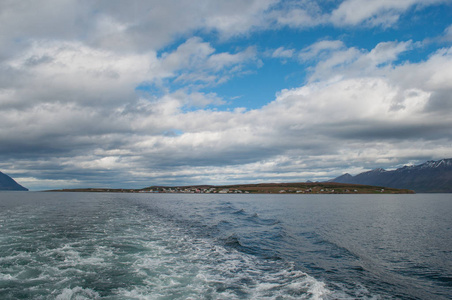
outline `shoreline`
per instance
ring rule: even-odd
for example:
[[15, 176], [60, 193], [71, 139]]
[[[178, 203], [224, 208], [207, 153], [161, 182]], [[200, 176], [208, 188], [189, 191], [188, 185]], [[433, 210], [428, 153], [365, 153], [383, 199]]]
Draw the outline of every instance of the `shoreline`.
[[54, 190], [48, 190], [44, 192], [96, 192], [119, 193], [169, 193], [192, 194], [414, 194], [414, 191], [406, 189], [400, 189], [375, 186], [351, 184], [345, 184], [330, 182], [317, 183], [271, 183], [249, 184], [227, 185], [222, 186], [208, 185], [174, 186], [152, 186], [140, 189], [133, 189], [93, 188], [64, 189]]

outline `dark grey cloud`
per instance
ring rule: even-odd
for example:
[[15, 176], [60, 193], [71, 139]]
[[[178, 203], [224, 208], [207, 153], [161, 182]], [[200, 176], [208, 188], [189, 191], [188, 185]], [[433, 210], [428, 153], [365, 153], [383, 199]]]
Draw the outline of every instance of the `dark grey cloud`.
[[362, 122], [342, 123], [331, 124], [324, 126], [322, 126], [324, 131], [329, 131], [331, 136], [335, 136], [338, 140], [342, 139], [369, 140], [380, 140], [384, 141], [397, 140], [414, 140], [426, 138], [430, 140], [446, 138], [452, 138], [452, 134], [450, 131], [452, 124], [450, 121], [442, 122], [427, 122], [423, 121], [417, 122], [405, 122], [401, 123], [395, 122], [376, 122], [372, 120], [367, 121], [363, 120]]
[[426, 108], [428, 112], [429, 111], [433, 113], [442, 113], [447, 117], [449, 116], [448, 115], [452, 109], [452, 89], [444, 89], [446, 90], [442, 90], [434, 91], [431, 96], [430, 100]]

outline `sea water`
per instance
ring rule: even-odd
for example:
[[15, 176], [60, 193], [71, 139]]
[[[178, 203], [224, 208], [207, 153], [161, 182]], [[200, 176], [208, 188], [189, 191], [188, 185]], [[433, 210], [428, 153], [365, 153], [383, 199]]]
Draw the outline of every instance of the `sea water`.
[[3, 192], [1, 192], [0, 197], [0, 299], [452, 299], [452, 194], [381, 195], [266, 195], [158, 194]]

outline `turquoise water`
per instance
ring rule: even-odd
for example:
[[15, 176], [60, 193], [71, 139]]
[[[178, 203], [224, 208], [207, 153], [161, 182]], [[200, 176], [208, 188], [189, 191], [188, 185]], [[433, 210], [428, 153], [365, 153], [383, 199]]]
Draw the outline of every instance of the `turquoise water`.
[[0, 192], [0, 299], [451, 299], [452, 291], [452, 194], [388, 195], [231, 195], [140, 194]]

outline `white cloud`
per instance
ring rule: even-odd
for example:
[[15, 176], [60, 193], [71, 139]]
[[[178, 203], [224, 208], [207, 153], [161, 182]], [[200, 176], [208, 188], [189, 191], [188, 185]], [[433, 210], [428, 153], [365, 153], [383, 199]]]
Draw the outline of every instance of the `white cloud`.
[[274, 14], [276, 20], [278, 24], [282, 25], [296, 28], [313, 27], [327, 22], [327, 16], [322, 14], [318, 13], [313, 14], [313, 13], [304, 9], [296, 8], [290, 8], [288, 9]]
[[337, 27], [355, 26], [382, 27], [388, 27], [393, 25], [399, 20], [400, 16], [413, 7], [421, 9], [425, 7], [447, 2], [447, 0], [432, 0], [428, 1], [418, 0], [400, 0], [396, 1], [386, 0], [351, 0], [339, 1], [337, 6], [329, 9], [321, 8], [321, 2], [317, 1], [304, 0], [295, 2], [291, 1], [283, 2], [280, 8], [271, 11], [268, 13], [270, 20], [274, 20], [277, 24], [294, 28], [310, 28], [321, 25], [331, 24]]
[[452, 25], [451, 25], [445, 29], [444, 32], [444, 39], [447, 41], [452, 41]]
[[75, 102], [87, 105], [103, 105], [107, 102], [121, 102], [125, 99], [133, 97], [135, 86], [142, 80], [152, 80], [157, 74], [150, 73], [150, 66], [156, 63], [155, 53], [122, 55], [109, 51], [95, 49], [76, 42], [59, 42], [43, 41], [33, 43], [33, 46], [11, 60], [3, 62], [4, 71], [2, 75], [7, 77], [9, 73], [18, 78], [8, 86], [14, 90], [15, 96], [14, 101], [16, 105], [22, 102], [32, 105], [41, 102]]
[[301, 60], [309, 60], [313, 59], [318, 60], [322, 59], [332, 51], [337, 51], [335, 50], [341, 49], [345, 46], [343, 42], [338, 40], [324, 40], [313, 44], [305, 48], [300, 52], [299, 56]]
[[220, 71], [220, 70], [231, 66], [238, 65], [245, 63], [249, 61], [257, 61], [257, 53], [255, 47], [249, 47], [243, 51], [233, 54], [225, 52], [217, 54], [211, 55], [207, 61], [207, 67], [215, 71]]
[[266, 18], [265, 12], [273, 5], [279, 2], [278, 0], [257, 0], [249, 1], [234, 0], [230, 1], [222, 1], [218, 2], [206, 1], [211, 13], [206, 17], [205, 24], [207, 27], [219, 31], [223, 36], [228, 37], [239, 34], [246, 34], [254, 28], [260, 28], [268, 26], [268, 18]]
[[362, 77], [371, 74], [381, 74], [391, 68], [393, 63], [398, 60], [399, 56], [413, 47], [412, 41], [402, 42], [382, 42], [376, 45], [376, 47], [370, 51], [363, 49], [358, 49], [354, 47], [348, 48], [340, 41], [320, 41], [302, 50], [299, 57], [304, 60], [310, 59], [318, 62], [312, 70], [312, 74], [309, 81], [324, 80], [331, 80], [335, 78], [354, 77]]
[[181, 106], [194, 107], [203, 108], [208, 105], [221, 105], [225, 104], [225, 101], [219, 97], [214, 93], [209, 93], [207, 94], [195, 91], [190, 93], [180, 90], [166, 96], [172, 98], [178, 101]]
[[162, 54], [162, 69], [171, 72], [176, 70], [195, 67], [200, 64], [203, 64], [210, 55], [216, 51], [212, 48], [209, 43], [202, 41], [199, 37], [194, 37], [189, 39], [184, 43], [177, 48], [174, 52], [170, 53], [166, 53]]
[[113, 1], [71, 1], [43, 0], [38, 3], [34, 1], [1, 1], [0, 6], [0, 22], [3, 28], [9, 28], [0, 35], [0, 42], [3, 46], [0, 50], [0, 57], [8, 57], [28, 46], [30, 40], [64, 40], [69, 41], [84, 40], [87, 46], [99, 49], [123, 52], [139, 52], [156, 51], [169, 44], [176, 38], [186, 36], [197, 30], [217, 32], [224, 37], [246, 34], [254, 28], [262, 28], [267, 26], [268, 19], [265, 12], [278, 1], [272, 0], [233, 1], [227, 0], [212, 1], [208, 0], [188, 1], [173, 0], [165, 1], [136, 1], [132, 3]]
[[273, 52], [271, 56], [274, 58], [289, 58], [293, 57], [295, 49], [285, 49], [284, 47], [280, 47], [273, 51]]
[[[256, 50], [252, 47], [236, 53], [221, 52], [217, 53], [210, 43], [204, 42], [199, 38], [190, 38], [175, 50], [164, 54], [159, 58], [154, 51], [140, 54], [121, 53], [93, 48], [79, 42], [35, 41], [30, 48], [18, 53], [12, 59], [1, 62], [0, 105], [3, 109], [16, 109], [49, 103], [71, 103], [88, 107], [97, 106], [102, 107], [106, 111], [134, 103], [139, 99], [134, 89], [142, 83], [154, 83], [159, 84], [162, 80], [171, 79], [186, 82], [201, 82], [209, 84], [216, 84], [227, 80], [235, 74], [239, 74], [246, 67], [258, 63]], [[202, 99], [194, 90], [195, 97], [187, 97], [185, 102], [198, 106], [210, 104], [222, 104], [223, 101], [212, 96]]]
[[221, 83], [229, 79], [232, 74], [242, 72], [242, 65], [252, 64], [256, 64], [258, 60], [256, 51], [254, 47], [249, 47], [242, 51], [235, 53], [222, 52], [220, 53], [215, 53], [215, 49], [208, 43], [203, 41], [198, 37], [194, 37], [189, 39], [178, 47], [174, 52], [162, 54], [158, 65], [154, 72], [162, 77], [176, 77], [176, 81], [187, 82]]
[[411, 7], [416, 5], [421, 6], [433, 5], [445, 1], [441, 0], [422, 1], [424, 0], [400, 0], [396, 1], [386, 0], [381, 0], [377, 1], [371, 0], [346, 0], [341, 3], [338, 8], [333, 11], [331, 15], [331, 22], [337, 26], [341, 26], [358, 25], [364, 23], [371, 26], [380, 26], [387, 27], [397, 22], [401, 14]]
[[390, 74], [392, 80], [397, 80], [402, 86], [417, 87], [429, 91], [441, 92], [440, 91], [452, 90], [452, 48], [443, 48], [435, 52], [427, 61], [418, 63], [407, 63], [393, 70]]
[[411, 49], [412, 45], [411, 40], [406, 42], [381, 42], [373, 49], [370, 52], [367, 56], [368, 59], [372, 61], [375, 66], [386, 63], [392, 62], [396, 60], [400, 54], [407, 51]]

